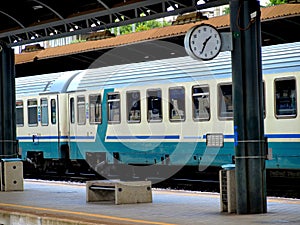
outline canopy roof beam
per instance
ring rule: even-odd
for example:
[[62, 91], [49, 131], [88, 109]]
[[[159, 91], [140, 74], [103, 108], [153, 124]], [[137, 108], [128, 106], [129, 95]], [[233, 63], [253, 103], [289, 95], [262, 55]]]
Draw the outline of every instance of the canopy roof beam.
[[[21, 26], [21, 29], [10, 30], [6, 32], [0, 33], [0, 39], [4, 40], [11, 47], [53, 39], [92, 32], [135, 23], [155, 19], [171, 16], [208, 8], [220, 5], [228, 4], [229, 0], [223, 0], [211, 1], [201, 4], [197, 4], [197, 1], [193, 0], [188, 1], [176, 0], [153, 0], [135, 1], [127, 4], [125, 3], [120, 6], [110, 8], [103, 0], [95, 0], [105, 8], [104, 10], [86, 13], [80, 13], [76, 16], [63, 18], [63, 16], [51, 7], [50, 7], [39, 0], [31, 0], [51, 10], [58, 18], [54, 21], [46, 23], [40, 23], [36, 25], [28, 26]], [[91, 25], [89, 21], [94, 19], [102, 22]], [[52, 33], [46, 32], [48, 28], [53, 28], [56, 32]], [[30, 33], [35, 33], [34, 39], [27, 34]], [[138, 12], [145, 12], [145, 9], [147, 13], [142, 15]], [[174, 7], [171, 10], [170, 6]], [[13, 37], [18, 36], [18, 39]]]

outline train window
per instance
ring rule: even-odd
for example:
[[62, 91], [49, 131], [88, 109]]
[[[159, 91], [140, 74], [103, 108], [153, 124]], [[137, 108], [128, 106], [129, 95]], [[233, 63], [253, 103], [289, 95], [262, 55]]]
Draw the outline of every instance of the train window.
[[74, 98], [70, 98], [70, 121], [71, 123], [75, 123], [75, 103]]
[[20, 126], [24, 126], [24, 112], [23, 101], [21, 100], [17, 100], [16, 103], [16, 125], [22, 127]]
[[38, 124], [38, 108], [37, 101], [36, 99], [32, 99], [27, 101], [28, 113], [28, 122], [29, 126], [37, 126]]
[[207, 85], [197, 85], [192, 87], [192, 91], [193, 111], [193, 117], [194, 121], [206, 121], [210, 120], [210, 105], [209, 86]]
[[148, 113], [147, 118], [148, 122], [161, 122], [162, 120], [162, 102], [161, 95], [162, 97], [161, 90], [159, 89], [150, 89], [152, 90], [147, 90], [147, 115]]
[[83, 96], [78, 96], [77, 99], [77, 116], [78, 116], [77, 120], [79, 125], [85, 125], [86, 123], [86, 118], [85, 101], [85, 97]]
[[41, 125], [44, 126], [48, 126], [48, 100], [46, 98], [42, 98], [40, 101], [41, 111]]
[[169, 117], [171, 122], [184, 121], [185, 119], [185, 91], [184, 87], [171, 87], [169, 90]]
[[101, 102], [101, 95], [99, 94], [89, 95], [89, 118], [90, 124], [100, 124], [101, 122], [102, 109]]
[[126, 93], [127, 105], [127, 119], [129, 123], [137, 123], [141, 122], [141, 111], [140, 96], [140, 92], [138, 91], [129, 91]]
[[50, 101], [51, 105], [51, 122], [52, 124], [56, 124], [56, 100], [55, 99], [51, 99], [51, 103]]
[[296, 88], [296, 82], [294, 78], [289, 78], [291, 79], [281, 79], [275, 80], [275, 103], [276, 117], [279, 118], [293, 118], [297, 116], [297, 109]]
[[226, 120], [233, 119], [233, 111], [232, 92], [232, 84], [220, 84], [218, 90], [218, 110], [219, 114], [218, 114], [220, 119], [224, 119]]
[[121, 111], [120, 104], [120, 94], [118, 93], [108, 93], [107, 98], [108, 117], [108, 122], [113, 123], [120, 123], [121, 121], [120, 115]]

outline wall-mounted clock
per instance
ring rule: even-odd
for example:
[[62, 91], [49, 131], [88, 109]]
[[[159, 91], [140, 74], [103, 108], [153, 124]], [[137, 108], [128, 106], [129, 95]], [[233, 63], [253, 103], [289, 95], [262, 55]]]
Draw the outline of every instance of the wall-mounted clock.
[[192, 57], [197, 59], [206, 60], [210, 60], [217, 56], [219, 54], [222, 45], [221, 36], [217, 29], [211, 25], [207, 24], [203, 24], [196, 26], [189, 30], [186, 35], [184, 40], [185, 48], [188, 54]]

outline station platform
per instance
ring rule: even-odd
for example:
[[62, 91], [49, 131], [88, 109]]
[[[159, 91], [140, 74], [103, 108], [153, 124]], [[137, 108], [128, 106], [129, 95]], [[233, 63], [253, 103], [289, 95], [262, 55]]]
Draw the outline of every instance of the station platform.
[[165, 225], [178, 224], [182, 225], [209, 224], [241, 224], [245, 225], [250, 224], [300, 224], [300, 200], [268, 197], [267, 203], [268, 213], [264, 214], [241, 215], [231, 214], [224, 212], [220, 213], [220, 200], [219, 193], [209, 193], [165, 190], [152, 189], [153, 203], [146, 203], [115, 205], [113, 202], [86, 202], [86, 188], [85, 184], [64, 183], [29, 180], [24, 180], [24, 191], [16, 192], [0, 192], [0, 224], [3, 225], [51, 225], [93, 225], [97, 224], [118, 225], [152, 224], [157, 225]]

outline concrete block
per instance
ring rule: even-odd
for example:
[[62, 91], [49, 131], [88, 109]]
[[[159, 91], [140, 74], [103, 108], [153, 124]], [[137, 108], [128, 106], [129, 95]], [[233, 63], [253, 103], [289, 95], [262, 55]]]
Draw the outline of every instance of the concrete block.
[[235, 174], [235, 170], [221, 170], [219, 174], [220, 176], [220, 202], [221, 212], [235, 213], [236, 211], [236, 193]]
[[116, 180], [98, 180], [96, 181], [86, 181], [86, 198], [87, 202], [106, 201], [113, 201], [117, 204], [124, 204], [145, 203], [152, 203], [152, 196], [151, 181], [136, 181], [128, 182]]
[[235, 176], [235, 172], [234, 170], [225, 171], [227, 172], [227, 187], [228, 194], [227, 192], [228, 198], [228, 213], [235, 213], [236, 211], [236, 185]]
[[0, 160], [0, 191], [3, 191], [4, 189], [3, 183], [2, 178], [3, 180], [2, 175], [3, 177], [2, 170], [2, 163]]
[[24, 190], [23, 177], [23, 162], [19, 160], [17, 161], [11, 160], [7, 160], [9, 161], [2, 161], [1, 164], [1, 191], [22, 191]]

